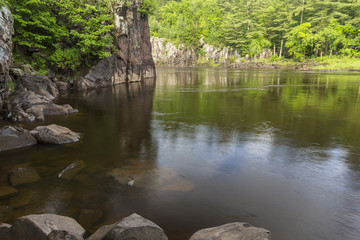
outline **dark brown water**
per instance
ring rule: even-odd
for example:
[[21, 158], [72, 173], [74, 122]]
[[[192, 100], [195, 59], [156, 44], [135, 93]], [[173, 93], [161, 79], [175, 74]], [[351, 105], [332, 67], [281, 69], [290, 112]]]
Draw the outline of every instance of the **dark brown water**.
[[[130, 85], [62, 97], [58, 102], [69, 103], [79, 109], [81, 113], [65, 117], [48, 118], [45, 124], [56, 123], [83, 134], [81, 143], [61, 146], [40, 145], [24, 149], [0, 153], [0, 174], [2, 183], [6, 182], [6, 174], [15, 166], [27, 165], [37, 169], [42, 179], [39, 183], [19, 188], [20, 193], [16, 197], [0, 200], [0, 204], [13, 206], [14, 210], [9, 222], [24, 214], [50, 212], [71, 216], [80, 221], [90, 232], [103, 224], [109, 224], [135, 212], [155, 222], [163, 228], [171, 240], [186, 240], [197, 230], [236, 221], [243, 221], [271, 230], [273, 239], [282, 240], [324, 239], [331, 240], [347, 239], [360, 240], [360, 74], [286, 71], [255, 71], [204, 69], [158, 69], [156, 87], [151, 83]], [[57, 178], [57, 174], [69, 164], [78, 159], [84, 160], [88, 166], [71, 181], [64, 181]], [[130, 176], [135, 177], [134, 186], [126, 186]], [[29, 130], [40, 123], [25, 125]]]

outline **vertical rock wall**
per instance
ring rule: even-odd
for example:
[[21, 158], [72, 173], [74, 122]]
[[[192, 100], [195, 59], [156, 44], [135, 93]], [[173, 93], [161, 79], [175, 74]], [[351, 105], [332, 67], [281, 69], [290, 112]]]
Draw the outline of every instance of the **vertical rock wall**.
[[218, 66], [232, 68], [249, 68], [247, 67], [256, 68], [258, 67], [263, 68], [267, 66], [260, 64], [256, 62], [257, 59], [270, 58], [272, 54], [271, 50], [266, 49], [258, 56], [251, 58], [247, 55], [242, 55], [237, 51], [229, 47], [225, 47], [221, 48], [204, 43], [202, 39], [200, 41], [200, 46], [198, 49], [194, 49], [187, 47], [183, 44], [177, 46], [163, 38], [151, 37], [152, 51], [152, 55], [157, 66], [163, 66], [179, 67], [194, 66]]
[[9, 71], [13, 61], [12, 46], [12, 35], [14, 31], [13, 26], [14, 21], [10, 11], [6, 7], [2, 6], [0, 9], [0, 111], [3, 107], [4, 101], [10, 93], [8, 84], [10, 80]]
[[151, 55], [151, 48], [149, 28], [147, 15], [138, 11], [141, 7], [143, 2], [142, 0], [133, 0], [129, 1], [123, 0], [119, 0], [114, 9], [114, 20], [115, 30], [113, 56], [102, 60], [87, 73], [84, 77], [77, 82], [75, 88], [78, 90], [82, 90], [114, 85], [122, 83], [126, 83], [142, 81], [148, 78], [155, 78], [155, 65]]

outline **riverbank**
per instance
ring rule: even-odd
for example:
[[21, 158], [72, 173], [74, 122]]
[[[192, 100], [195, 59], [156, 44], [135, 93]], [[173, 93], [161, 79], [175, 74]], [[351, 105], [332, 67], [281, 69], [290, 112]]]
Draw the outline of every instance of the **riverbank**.
[[[270, 59], [257, 59], [245, 61], [245, 60], [240, 64], [229, 64], [215, 63], [210, 61], [206, 62], [202, 62], [192, 67], [216, 67], [220, 68], [241, 69], [285, 69], [300, 70], [309, 71], [313, 70], [328, 71], [351, 71], [360, 72], [360, 59], [356, 58], [346, 57], [333, 57], [330, 59], [327, 57], [320, 57], [318, 58], [313, 58], [306, 60], [303, 62], [298, 62], [291, 59], [283, 59], [274, 61]], [[161, 63], [157, 63], [156, 67], [174, 67]]]
[[314, 58], [307, 58], [301, 62], [286, 58], [280, 58], [268, 49], [264, 49], [261, 54], [255, 57], [251, 57], [247, 55], [243, 55], [239, 52], [229, 47], [220, 48], [201, 42], [200, 47], [196, 49], [187, 47], [183, 44], [177, 45], [163, 38], [151, 37], [152, 52], [152, 56], [157, 67], [218, 67], [236, 69], [285, 69], [308, 70], [337, 71], [360, 71], [360, 58], [343, 56], [333, 56], [330, 58], [326, 56]]

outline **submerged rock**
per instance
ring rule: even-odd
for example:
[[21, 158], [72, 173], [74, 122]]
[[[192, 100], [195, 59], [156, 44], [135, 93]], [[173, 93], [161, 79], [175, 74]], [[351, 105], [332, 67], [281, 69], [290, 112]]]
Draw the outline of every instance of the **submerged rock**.
[[117, 182], [124, 186], [134, 186], [148, 188], [163, 191], [179, 191], [186, 192], [191, 190], [194, 188], [194, 184], [187, 180], [182, 176], [179, 175], [176, 171], [166, 168], [162, 168], [150, 166], [143, 162], [139, 162], [139, 163], [126, 166], [119, 168], [112, 169], [109, 173], [110, 176], [114, 178]]
[[0, 129], [0, 152], [2, 151], [14, 149], [29, 146], [35, 145], [37, 142], [35, 138], [30, 134], [30, 132], [20, 127], [12, 126], [7, 126]]
[[39, 126], [30, 132], [38, 141], [43, 143], [58, 144], [66, 144], [71, 143], [78, 142], [80, 138], [80, 134], [76, 133], [65, 127], [60, 126], [53, 124], [52, 125], [44, 126]]
[[70, 180], [79, 172], [87, 166], [83, 160], [78, 160], [72, 163], [63, 170], [58, 176], [59, 178], [63, 179]]
[[30, 215], [26, 216], [16, 219], [13, 226], [4, 234], [4, 239], [8, 240], [12, 239], [31, 240], [41, 240], [54, 239], [68, 239], [66, 238], [54, 238], [57, 237], [66, 236], [70, 236], [70, 239], [83, 239], [83, 235], [86, 231], [73, 219], [68, 217], [51, 214], [43, 214], [41, 215]]
[[11, 219], [13, 212], [13, 207], [9, 206], [0, 206], [0, 223], [2, 222], [6, 222]]
[[103, 226], [86, 240], [166, 240], [168, 239], [163, 230], [158, 226], [154, 223], [136, 214], [133, 214], [129, 216], [116, 223], [111, 225]]
[[40, 180], [40, 177], [37, 172], [36, 169], [29, 167], [25, 167], [23, 168], [19, 168], [9, 174], [9, 179], [12, 186], [17, 186], [27, 184], [34, 183]]
[[13, 196], [17, 194], [18, 192], [18, 190], [9, 186], [0, 186], [0, 199], [8, 198]]
[[257, 228], [247, 223], [234, 222], [236, 223], [231, 223], [216, 227], [204, 229], [197, 232], [189, 239], [192, 240], [210, 240], [208, 239], [215, 240], [271, 240], [271, 235], [269, 231], [265, 229], [261, 228]]

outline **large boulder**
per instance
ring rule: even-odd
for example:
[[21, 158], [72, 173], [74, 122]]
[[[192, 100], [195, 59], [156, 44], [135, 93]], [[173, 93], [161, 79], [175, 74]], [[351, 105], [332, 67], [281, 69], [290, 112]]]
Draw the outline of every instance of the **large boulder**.
[[111, 225], [103, 226], [86, 240], [166, 240], [168, 239], [163, 230], [158, 226], [154, 223], [136, 214], [133, 214], [116, 223]]
[[197, 232], [189, 239], [192, 240], [271, 240], [271, 235], [269, 231], [265, 229], [261, 228], [254, 227], [248, 223], [234, 222], [236, 223], [231, 223], [216, 227], [204, 229]]
[[38, 141], [43, 143], [58, 144], [66, 144], [71, 143], [78, 142], [80, 138], [80, 134], [76, 133], [65, 127], [60, 126], [53, 124], [52, 125], [44, 126], [39, 126], [30, 132]]
[[34, 183], [40, 180], [40, 177], [37, 172], [36, 169], [29, 167], [22, 167], [20, 168], [19, 168], [9, 174], [9, 178], [11, 185], [15, 187], [17, 186]]
[[9, 229], [10, 231], [11, 225], [5, 223], [1, 223], [0, 221], [0, 239], [4, 239], [6, 237], [4, 237], [7, 231], [8, 233]]
[[29, 146], [35, 145], [37, 142], [35, 138], [30, 134], [30, 132], [20, 127], [12, 126], [6, 126], [0, 129], [0, 152], [2, 151], [14, 149]]
[[57, 87], [55, 83], [49, 80], [49, 78], [45, 76], [41, 75], [37, 75], [25, 74], [18, 83], [21, 87], [31, 91], [38, 95], [43, 96], [50, 100], [54, 99], [58, 96], [59, 92]]
[[4, 100], [9, 97], [12, 91], [9, 86], [11, 79], [9, 73], [10, 68], [13, 62], [13, 58], [12, 49], [13, 48], [12, 41], [12, 35], [14, 32], [13, 26], [14, 20], [10, 11], [4, 6], [0, 6], [0, 113], [4, 104]]
[[14, 122], [30, 122], [36, 120], [43, 121], [45, 118], [45, 116], [58, 115], [66, 115], [79, 112], [75, 109], [73, 109], [69, 104], [62, 105], [58, 105], [53, 103], [50, 99], [45, 96], [45, 93], [40, 95], [30, 90], [24, 89], [16, 92], [10, 99], [11, 104], [9, 104], [7, 111], [7, 117]]
[[97, 64], [90, 69], [86, 75], [75, 82], [74, 88], [79, 91], [99, 88], [106, 87], [122, 83], [126, 83], [126, 69], [118, 68], [118, 59], [114, 54], [113, 56], [100, 60]]
[[56, 238], [56, 236], [70, 236], [69, 240], [70, 239], [83, 239], [83, 235], [86, 231], [73, 219], [68, 217], [51, 214], [44, 214], [40, 215], [30, 215], [26, 216], [16, 219], [13, 225], [9, 231], [5, 232], [2, 239], [9, 240], [19, 239], [24, 240], [30, 240], [65, 239], [69, 238]]

